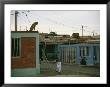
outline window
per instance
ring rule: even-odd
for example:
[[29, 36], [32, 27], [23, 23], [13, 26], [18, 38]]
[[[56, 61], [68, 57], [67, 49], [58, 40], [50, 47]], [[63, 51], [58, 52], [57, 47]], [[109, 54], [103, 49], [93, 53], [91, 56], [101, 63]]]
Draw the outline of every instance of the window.
[[11, 41], [11, 55], [12, 57], [16, 57], [20, 56], [20, 38], [12, 38]]
[[81, 47], [80, 50], [80, 56], [89, 56], [89, 47]]

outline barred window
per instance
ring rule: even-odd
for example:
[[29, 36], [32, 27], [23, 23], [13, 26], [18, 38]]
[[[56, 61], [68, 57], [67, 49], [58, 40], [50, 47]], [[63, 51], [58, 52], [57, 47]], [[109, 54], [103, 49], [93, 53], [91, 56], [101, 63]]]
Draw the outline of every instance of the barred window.
[[89, 47], [81, 47], [80, 50], [80, 56], [89, 56]]
[[16, 57], [20, 56], [20, 38], [12, 38], [11, 41], [11, 55], [12, 57]]

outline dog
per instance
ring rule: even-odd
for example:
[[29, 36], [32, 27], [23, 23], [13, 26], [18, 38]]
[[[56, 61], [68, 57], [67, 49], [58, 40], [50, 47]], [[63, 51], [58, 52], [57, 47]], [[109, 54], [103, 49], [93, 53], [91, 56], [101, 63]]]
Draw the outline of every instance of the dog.
[[31, 31], [35, 30], [36, 25], [38, 25], [38, 22], [34, 22], [31, 26], [29, 31]]

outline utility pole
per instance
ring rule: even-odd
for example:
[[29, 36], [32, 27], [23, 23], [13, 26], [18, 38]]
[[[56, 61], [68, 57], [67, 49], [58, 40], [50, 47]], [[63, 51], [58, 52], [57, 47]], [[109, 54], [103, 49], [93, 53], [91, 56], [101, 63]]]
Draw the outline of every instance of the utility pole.
[[15, 11], [15, 31], [17, 31], [17, 21], [18, 11]]
[[93, 30], [92, 35], [95, 36], [95, 31], [94, 32]]
[[83, 26], [82, 24], [82, 40], [83, 38], [83, 31], [84, 29], [83, 28], [88, 26]]
[[94, 37], [94, 33], [95, 33], [94, 31], [92, 32], [93, 34]]
[[82, 40], [83, 38], [83, 28], [84, 26], [82, 24]]

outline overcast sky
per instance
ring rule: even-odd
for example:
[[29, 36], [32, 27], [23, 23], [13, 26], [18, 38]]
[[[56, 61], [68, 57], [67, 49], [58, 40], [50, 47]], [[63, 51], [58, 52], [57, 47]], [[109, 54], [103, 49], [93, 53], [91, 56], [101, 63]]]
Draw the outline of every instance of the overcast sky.
[[[17, 17], [18, 27], [17, 25], [18, 31], [22, 31], [26, 30], [26, 26], [28, 31], [30, 27], [33, 22], [37, 21], [38, 23], [37, 27], [36, 25], [36, 30], [40, 31], [38, 32], [48, 33], [52, 31], [57, 33], [58, 34], [70, 34], [70, 36], [73, 32], [76, 33], [80, 33], [81, 36], [82, 29], [81, 29], [82, 27], [80, 26], [84, 25], [84, 35], [92, 35], [92, 31], [93, 32], [96, 34], [100, 34], [100, 11], [94, 11], [96, 10], [90, 11], [47, 11], [43, 10], [45, 11], [17, 11], [19, 12]], [[11, 30], [15, 30], [14, 26], [15, 18], [15, 14], [14, 16], [15, 11], [11, 11]]]

